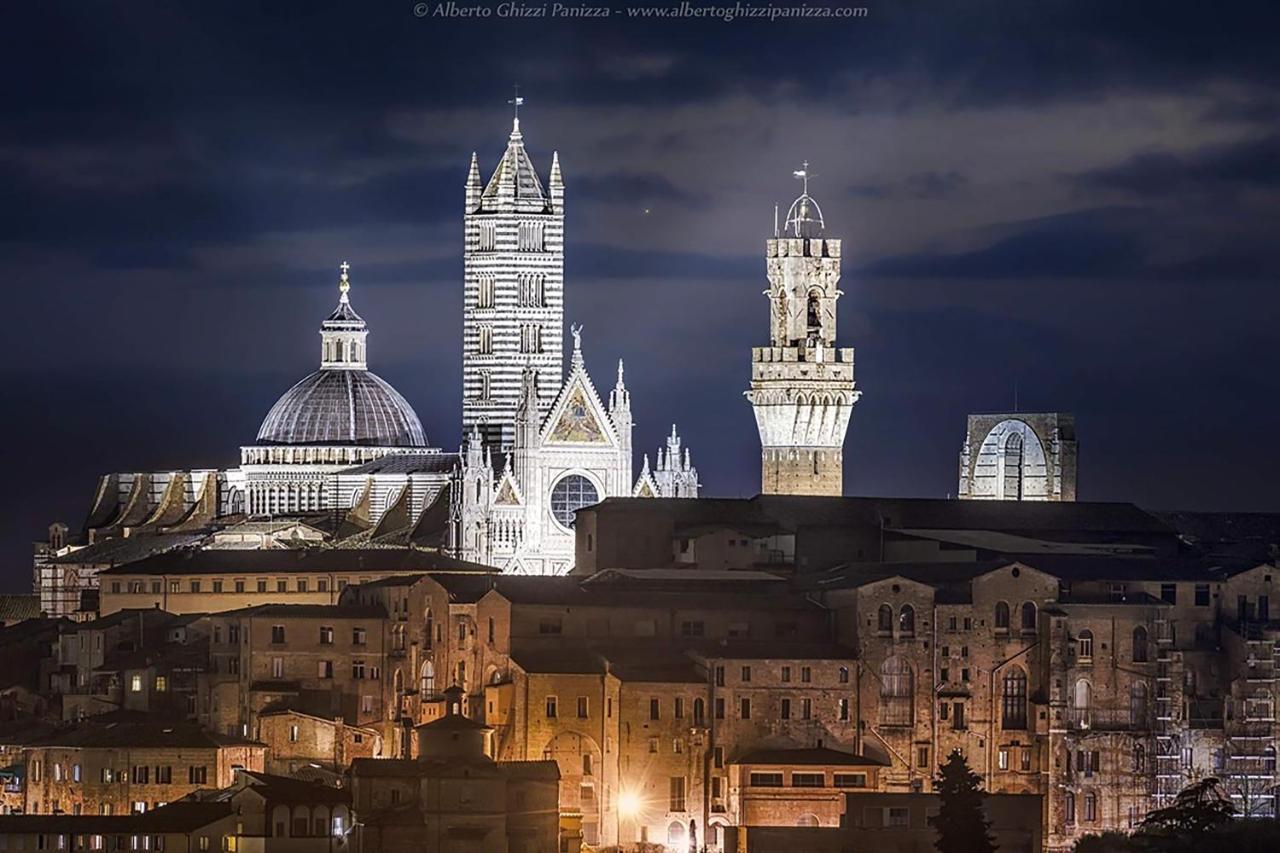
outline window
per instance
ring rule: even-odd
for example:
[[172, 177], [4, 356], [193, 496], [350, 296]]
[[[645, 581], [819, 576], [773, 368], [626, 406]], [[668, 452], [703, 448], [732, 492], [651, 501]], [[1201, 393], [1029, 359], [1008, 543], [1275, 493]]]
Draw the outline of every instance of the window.
[[900, 635], [909, 637], [914, 636], [915, 628], [915, 612], [913, 607], [908, 604], [904, 604], [901, 609], [899, 615], [899, 627]]
[[284, 676], [284, 663], [283, 659], [279, 657], [272, 658], [272, 677], [275, 679], [282, 679]]
[[287, 580], [283, 579], [279, 579], [277, 582], [277, 592], [283, 593], [287, 591]]
[[1207, 584], [1196, 584], [1194, 594], [1194, 602], [1196, 606], [1203, 607], [1209, 606], [1211, 598], [1210, 591], [1210, 586]]
[[264, 579], [259, 579], [256, 583], [258, 593], [267, 593], [267, 581]]
[[889, 605], [885, 604], [880, 606], [878, 613], [878, 620], [877, 629], [880, 634], [891, 634], [893, 623], [893, 610]]
[[155, 781], [158, 784], [170, 784], [172, 781], [172, 767], [166, 766], [156, 766]]
[[198, 580], [192, 580], [189, 584], [189, 588], [191, 593], [197, 593], [197, 594], [201, 592], [201, 582]]
[[783, 787], [783, 774], [780, 772], [751, 772], [749, 779], [750, 787]]
[[319, 643], [322, 645], [332, 645], [334, 642], [334, 629], [330, 626], [322, 626], [319, 630]]
[[791, 717], [791, 700], [788, 698], [784, 698], [780, 700], [780, 719], [785, 720], [789, 720]]
[[202, 785], [207, 783], [207, 767], [203, 765], [192, 765], [188, 769], [189, 784]]
[[289, 725], [288, 738], [289, 742], [294, 743], [298, 742], [300, 735], [300, 727], [297, 725]]
[[838, 719], [843, 722], [850, 720], [850, 700], [846, 698], [838, 699]]
[[1009, 750], [1003, 747], [998, 750], [998, 768], [1001, 770], [1009, 770]]
[[675, 697], [673, 701], [673, 717], [676, 719], [684, 719], [684, 701], [683, 697]]
[[964, 702], [953, 702], [952, 711], [952, 728], [955, 730], [963, 730], [967, 728], [965, 717], [965, 707]]
[[1009, 605], [1003, 601], [999, 601], [995, 607], [995, 629], [998, 631], [1007, 631], [1010, 626], [1010, 612]]
[[812, 700], [809, 698], [805, 698], [801, 700], [801, 720], [808, 720], [812, 718]]
[[276, 644], [281, 644], [285, 643], [285, 626], [279, 625], [275, 625], [271, 627], [271, 643]]
[[329, 660], [318, 661], [318, 679], [333, 679], [333, 661]]
[[599, 492], [591, 481], [579, 474], [571, 474], [560, 479], [552, 489], [551, 500], [551, 509], [553, 517], [564, 527], [573, 529], [575, 512], [582, 508], [599, 502]]
[[840, 684], [848, 684], [850, 680], [850, 672], [848, 666], [840, 666], [838, 672], [838, 680]]
[[1091, 823], [1096, 821], [1097, 817], [1097, 800], [1096, 795], [1092, 792], [1087, 792], [1084, 797], [1084, 821]]
[[492, 327], [488, 324], [481, 324], [478, 328], [478, 352], [482, 355], [489, 355], [493, 353]]
[[580, 719], [588, 719], [588, 697], [581, 696], [577, 698], [577, 717]]
[[496, 223], [490, 222], [481, 222], [479, 226], [479, 251], [494, 251], [496, 244]]
[[167, 691], [167, 677], [162, 675], [155, 676], [154, 689], [156, 693], [163, 693]]
[[1161, 585], [1161, 591], [1160, 595], [1161, 599], [1171, 604], [1177, 604], [1177, 585], [1173, 583], [1166, 583]]
[[649, 720], [660, 720], [660, 700], [657, 698], [651, 698], [649, 701]]
[[1148, 634], [1144, 626], [1140, 625], [1134, 628], [1132, 638], [1132, 660], [1135, 662], [1148, 662]]
[[705, 634], [705, 624], [701, 621], [685, 621], [681, 623], [681, 635], [684, 637], [703, 637]]
[[562, 632], [562, 620], [558, 617], [552, 617], [550, 618], [544, 618], [539, 621], [539, 635], [560, 635]]
[[1145, 771], [1145, 747], [1140, 743], [1135, 743], [1133, 749], [1133, 768], [1134, 772], [1141, 773]]
[[1034, 632], [1037, 627], [1037, 610], [1036, 605], [1032, 602], [1028, 601], [1023, 603], [1021, 610], [1021, 629], [1025, 632]]
[[1093, 655], [1093, 634], [1087, 629], [1080, 632], [1077, 639], [1077, 655], [1080, 663], [1090, 663]]
[[657, 754], [659, 751], [659, 743], [657, 737], [650, 737], [648, 740], [648, 752], [651, 754]]
[[[150, 776], [150, 766], [133, 766], [131, 773], [131, 779], [134, 784], [148, 784]], [[103, 782], [111, 782], [110, 778], [104, 778]], [[107, 771], [104, 768], [104, 773]]]
[[807, 666], [801, 666], [801, 683], [811, 683], [811, 667]]
[[886, 811], [886, 825], [890, 828], [907, 828], [909, 825], [909, 809], [905, 807], [889, 807]]
[[365, 678], [366, 670], [366, 665], [364, 659], [353, 659], [351, 664], [352, 670], [352, 679], [361, 680]]
[[781, 669], [781, 681], [784, 683], [791, 683], [791, 666], [783, 666]]
[[744, 720], [749, 720], [751, 717], [751, 700], [748, 698], [742, 698], [740, 701], [740, 718]]
[[367, 636], [367, 632], [365, 628], [361, 627], [356, 627], [352, 629], [352, 644], [358, 646], [362, 646], [366, 644]]
[[542, 353], [542, 330], [540, 325], [531, 323], [521, 325], [520, 352], [525, 354]]
[[296, 583], [298, 592], [303, 593], [308, 592], [308, 580], [304, 578], [299, 578]]
[[1076, 811], [1075, 796], [1073, 792], [1067, 791], [1064, 797], [1064, 814], [1066, 824], [1071, 825], [1076, 824]]
[[1027, 726], [1027, 675], [1019, 668], [1015, 667], [1006, 673], [1003, 680], [1002, 711], [1002, 728], [1012, 730], [1025, 730]]
[[1025, 772], [1029, 772], [1032, 768], [1032, 748], [1024, 746], [1020, 751], [1020, 769]]
[[880, 711], [879, 716], [880, 724], [884, 726], [910, 726], [913, 721], [914, 687], [913, 673], [909, 665], [899, 657], [892, 657], [885, 660], [881, 667]]
[[865, 773], [835, 773], [833, 776], [833, 785], [837, 788], [859, 788], [866, 787], [867, 783], [867, 777]]
[[741, 669], [741, 681], [748, 684], [751, 680], [751, 666], [743, 666]]
[[477, 307], [483, 309], [494, 308], [494, 279], [493, 275], [483, 274], [478, 277]]
[[715, 719], [722, 720], [726, 718], [726, 707], [724, 698], [719, 697], [715, 699], [714, 708]]
[[131, 676], [130, 687], [131, 692], [138, 693], [143, 691], [143, 682], [141, 674], [136, 674]]
[[791, 777], [792, 787], [820, 788], [825, 787], [825, 773], [799, 772], [792, 772]]
[[545, 716], [549, 719], [554, 719], [558, 717], [557, 697], [553, 696], [547, 696], [545, 703]]
[[929, 759], [930, 755], [930, 750], [928, 746], [919, 746], [917, 749], [917, 768], [923, 769], [928, 768], [930, 763]]
[[725, 686], [725, 667], [719, 665], [715, 667], [715, 682], [716, 686]]

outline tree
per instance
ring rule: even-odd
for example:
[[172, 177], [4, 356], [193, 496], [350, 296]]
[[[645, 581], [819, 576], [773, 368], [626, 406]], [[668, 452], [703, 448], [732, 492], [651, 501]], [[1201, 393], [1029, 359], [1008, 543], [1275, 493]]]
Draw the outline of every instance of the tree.
[[989, 832], [990, 823], [986, 818], [982, 807], [985, 794], [982, 790], [980, 777], [972, 772], [960, 751], [956, 750], [951, 753], [934, 782], [941, 801], [939, 814], [930, 820], [938, 835], [934, 845], [940, 853], [993, 853], [998, 848]]
[[1150, 812], [1142, 822], [1143, 832], [1166, 833], [1182, 833], [1194, 835], [1202, 834], [1229, 821], [1236, 814], [1236, 808], [1222, 791], [1219, 779], [1209, 777], [1188, 786], [1179, 793], [1172, 804], [1164, 808]]

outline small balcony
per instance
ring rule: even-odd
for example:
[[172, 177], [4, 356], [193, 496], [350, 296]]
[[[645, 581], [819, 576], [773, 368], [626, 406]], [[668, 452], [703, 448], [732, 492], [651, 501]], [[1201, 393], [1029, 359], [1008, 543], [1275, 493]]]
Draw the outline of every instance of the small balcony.
[[1149, 731], [1153, 728], [1154, 716], [1148, 711], [1135, 714], [1129, 709], [1067, 708], [1064, 718], [1067, 729], [1075, 731]]

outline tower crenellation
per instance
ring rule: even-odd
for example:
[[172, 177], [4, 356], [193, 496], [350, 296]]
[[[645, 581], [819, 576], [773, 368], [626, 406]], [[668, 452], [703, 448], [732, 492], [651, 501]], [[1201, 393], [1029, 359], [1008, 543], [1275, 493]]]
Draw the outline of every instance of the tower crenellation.
[[751, 387], [745, 394], [753, 407], [762, 444], [762, 493], [770, 494], [838, 495], [842, 493], [843, 444], [852, 410], [861, 394], [854, 384], [854, 349], [837, 347], [837, 304], [842, 292], [838, 287], [841, 271], [841, 240], [825, 236], [826, 225], [819, 205], [808, 193], [808, 163], [794, 174], [805, 182], [801, 195], [790, 206], [783, 228], [766, 242], [766, 272], [770, 287], [763, 292], [770, 304], [770, 346], [753, 348]]

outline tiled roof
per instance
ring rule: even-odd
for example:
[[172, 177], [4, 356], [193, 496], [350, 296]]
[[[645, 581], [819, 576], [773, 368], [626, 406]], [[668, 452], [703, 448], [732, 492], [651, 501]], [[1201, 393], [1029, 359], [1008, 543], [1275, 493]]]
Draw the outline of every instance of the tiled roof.
[[99, 565], [116, 566], [135, 561], [173, 549], [196, 544], [205, 534], [177, 533], [162, 533], [108, 538], [52, 559], [51, 563], [63, 565]]
[[7, 623], [17, 622], [40, 617], [39, 597], [35, 595], [0, 594], [0, 621]]
[[207, 826], [231, 814], [231, 804], [222, 802], [177, 801], [141, 814], [108, 816], [94, 815], [0, 815], [0, 835], [24, 833], [63, 833], [71, 835], [186, 832]]

